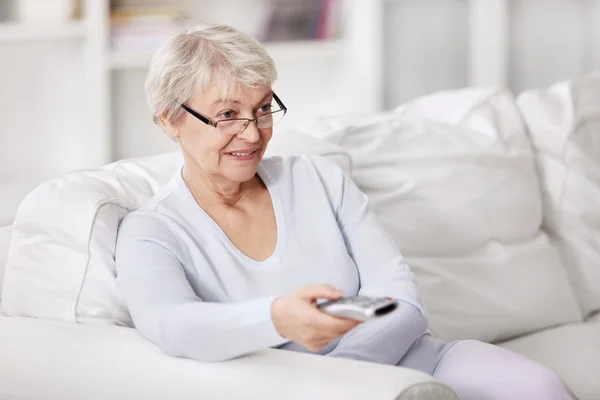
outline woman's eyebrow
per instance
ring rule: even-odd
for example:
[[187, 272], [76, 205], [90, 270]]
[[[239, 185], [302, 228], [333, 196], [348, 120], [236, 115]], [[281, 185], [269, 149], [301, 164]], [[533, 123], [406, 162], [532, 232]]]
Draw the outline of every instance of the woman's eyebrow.
[[261, 103], [263, 103], [268, 97], [272, 97], [273, 95], [273, 91], [268, 92], [257, 104], [257, 107], [261, 105]]
[[266, 99], [271, 96], [272, 98], [273, 94], [273, 91], [271, 91], [267, 93], [259, 102], [260, 103]]
[[238, 100], [232, 99], [218, 99], [214, 101], [213, 102], [211, 105], [212, 106], [219, 104], [226, 103], [234, 103], [238, 104], [242, 103]]

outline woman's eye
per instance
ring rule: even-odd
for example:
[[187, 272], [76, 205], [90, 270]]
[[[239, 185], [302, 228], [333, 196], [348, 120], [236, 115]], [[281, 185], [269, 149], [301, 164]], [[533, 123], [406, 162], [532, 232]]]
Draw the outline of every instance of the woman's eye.
[[225, 119], [230, 119], [234, 117], [234, 112], [232, 111], [226, 111], [222, 113], [221, 112], [220, 117], [221, 117]]
[[264, 113], [270, 111], [272, 106], [270, 105], [272, 104], [266, 104], [262, 106], [261, 106], [259, 110]]

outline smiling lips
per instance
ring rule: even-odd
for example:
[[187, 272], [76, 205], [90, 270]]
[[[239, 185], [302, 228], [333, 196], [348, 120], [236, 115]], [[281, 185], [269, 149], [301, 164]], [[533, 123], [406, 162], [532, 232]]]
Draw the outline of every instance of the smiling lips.
[[229, 152], [225, 153], [229, 156], [237, 160], [248, 160], [253, 159], [258, 150], [259, 149], [255, 149], [251, 150], [244, 150]]

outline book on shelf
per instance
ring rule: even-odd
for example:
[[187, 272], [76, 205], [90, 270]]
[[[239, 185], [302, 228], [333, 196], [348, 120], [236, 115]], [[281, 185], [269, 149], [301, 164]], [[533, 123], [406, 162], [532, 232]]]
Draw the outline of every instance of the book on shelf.
[[131, 8], [115, 9], [111, 11], [110, 26], [110, 43], [112, 51], [116, 52], [139, 53], [152, 53], [158, 49], [167, 39], [181, 30], [183, 26], [183, 13], [176, 8], [168, 7], [154, 7], [152, 8], [140, 7], [138, 8]]
[[[260, 22], [254, 33], [258, 40], [265, 42], [332, 39], [338, 36], [339, 0], [269, 0], [262, 6]], [[185, 26], [189, 24], [184, 13], [176, 7], [171, 6], [163, 7], [143, 7], [115, 8], [111, 10], [110, 27], [110, 44], [113, 52], [124, 53], [153, 53], [170, 37], [180, 31]], [[240, 8], [240, 13], [244, 13], [244, 9]]]
[[332, 39], [337, 37], [340, 11], [339, 0], [271, 0], [265, 7], [262, 24], [257, 35], [258, 39], [264, 42], [306, 40], [313, 40]]

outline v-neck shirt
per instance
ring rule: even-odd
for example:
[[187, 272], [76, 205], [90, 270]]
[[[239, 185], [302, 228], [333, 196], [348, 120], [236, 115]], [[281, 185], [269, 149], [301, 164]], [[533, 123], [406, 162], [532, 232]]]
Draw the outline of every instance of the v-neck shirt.
[[[409, 349], [426, 347], [427, 360], [416, 358], [430, 371], [438, 358], [440, 345], [429, 344], [425, 313], [419, 299], [414, 276], [390, 236], [369, 207], [368, 200], [341, 168], [326, 158], [302, 155], [264, 158], [256, 171], [268, 189], [273, 205], [277, 227], [277, 241], [273, 254], [263, 261], [252, 259], [238, 249], [221, 228], [198, 204], [183, 180], [181, 170], [144, 206], [128, 214], [119, 228], [116, 253], [117, 279], [137, 329], [172, 355], [202, 360], [225, 360], [268, 347], [307, 351], [300, 346], [281, 336], [272, 322], [271, 307], [274, 300], [306, 285], [329, 284], [339, 289], [347, 296], [390, 296], [400, 301], [402, 310], [356, 328], [347, 337], [333, 342], [318, 354], [342, 353], [352, 346], [351, 354], [358, 354], [362, 348], [377, 360], [383, 357], [385, 363], [400, 363]], [[398, 353], [390, 352], [390, 346], [398, 348]]]

